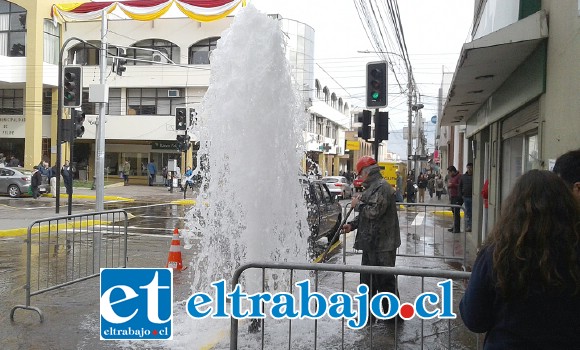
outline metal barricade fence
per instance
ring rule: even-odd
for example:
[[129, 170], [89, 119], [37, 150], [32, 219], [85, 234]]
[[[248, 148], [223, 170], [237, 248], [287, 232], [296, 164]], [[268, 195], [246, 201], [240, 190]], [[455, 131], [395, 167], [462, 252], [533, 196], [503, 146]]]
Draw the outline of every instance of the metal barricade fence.
[[26, 279], [24, 287], [26, 295], [26, 304], [13, 306], [10, 317], [13, 321], [16, 309], [23, 309], [35, 311], [39, 314], [41, 323], [45, 319], [39, 308], [31, 306], [31, 297], [100, 275], [100, 268], [121, 267], [127, 267], [127, 235], [128, 217], [125, 210], [114, 210], [57, 217], [36, 220], [29, 225], [26, 240]]
[[[388, 328], [368, 325], [362, 330], [355, 331], [346, 327], [345, 320], [332, 320], [328, 318], [325, 326], [329, 328], [329, 332], [319, 331], [322, 320], [314, 320], [313, 330], [308, 332], [292, 330], [298, 322], [309, 322], [304, 320], [277, 320], [265, 318], [259, 320], [261, 349], [274, 347], [279, 348], [282, 343], [284, 348], [302, 348], [317, 349], [320, 342], [320, 348], [348, 349], [353, 348], [400, 348], [419, 348], [480, 349], [480, 336], [468, 331], [459, 318], [446, 320], [434, 318], [429, 320], [415, 318], [403, 322], [395, 321], [394, 327]], [[350, 265], [285, 263], [256, 262], [240, 266], [234, 273], [232, 280], [232, 290], [238, 284], [244, 271], [251, 269], [262, 269], [262, 291], [266, 290], [266, 269], [270, 272], [282, 270], [289, 276], [288, 289], [275, 291], [293, 294], [293, 284], [299, 271], [307, 271], [314, 280], [314, 292], [319, 292], [322, 288], [328, 295], [340, 291], [354, 295], [358, 282], [359, 273], [386, 274], [393, 274], [401, 278], [420, 278], [420, 283], [405, 283], [405, 288], [417, 287], [417, 290], [401, 290], [401, 303], [414, 300], [421, 293], [437, 288], [433, 280], [453, 280], [453, 310], [458, 314], [457, 303], [466, 281], [470, 278], [470, 272], [420, 268], [386, 267]], [[239, 345], [239, 319], [230, 317], [230, 350], [237, 350]], [[342, 287], [337, 288], [338, 280], [331, 281], [333, 272], [342, 274]], [[254, 342], [248, 347], [255, 348], [256, 336], [254, 336], [248, 340]], [[353, 338], [362, 334], [364, 337], [353, 342]], [[282, 333], [289, 337], [285, 340], [279, 338]], [[323, 333], [327, 338], [319, 339]], [[426, 329], [432, 332], [425, 335]], [[341, 329], [340, 335], [335, 331]], [[298, 336], [293, 337], [297, 332]]]
[[[465, 270], [467, 259], [467, 232], [464, 230], [458, 233], [450, 232], [448, 230], [453, 224], [452, 210], [457, 209], [460, 216], [464, 207], [454, 204], [408, 203], [396, 203], [400, 206], [405, 207], [399, 213], [399, 220], [401, 231], [405, 231], [408, 237], [407, 242], [412, 242], [412, 244], [402, 245], [397, 252], [397, 256], [415, 257], [441, 259], [447, 261], [455, 261], [460, 263], [462, 268]], [[451, 219], [443, 218], [447, 213], [451, 214]]]
[[[403, 257], [439, 259], [449, 262], [455, 261], [465, 270], [467, 259], [467, 232], [464, 230], [459, 233], [448, 232], [448, 228], [453, 225], [453, 219], [444, 217], [451, 214], [450, 209], [456, 208], [461, 212], [464, 208], [459, 205], [445, 204], [411, 203], [397, 202], [399, 222], [401, 231], [402, 245], [397, 251], [397, 257]], [[351, 248], [354, 242], [347, 242], [347, 236], [342, 234], [342, 247]], [[345, 206], [343, 215], [346, 215], [350, 203]], [[342, 253], [347, 253], [345, 248]], [[359, 253], [357, 250], [352, 252]]]

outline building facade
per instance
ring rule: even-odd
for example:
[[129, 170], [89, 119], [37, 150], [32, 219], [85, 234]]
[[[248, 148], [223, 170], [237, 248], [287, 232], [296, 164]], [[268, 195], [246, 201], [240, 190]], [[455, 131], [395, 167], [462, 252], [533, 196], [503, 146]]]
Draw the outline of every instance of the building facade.
[[[511, 190], [518, 176], [530, 169], [549, 169], [558, 156], [572, 149], [580, 148], [580, 140], [577, 135], [580, 128], [580, 36], [580, 3], [576, 0], [508, 0], [504, 1], [478, 0], [475, 4], [472, 40], [464, 45], [443, 108], [440, 135], [446, 134], [446, 140], [440, 139], [439, 147], [444, 149], [447, 165], [455, 164], [462, 173], [467, 162], [474, 162], [474, 182], [473, 219], [474, 224], [473, 241], [480, 244], [498, 216], [503, 201]], [[480, 191], [485, 179], [489, 180], [489, 209], [484, 209]]]

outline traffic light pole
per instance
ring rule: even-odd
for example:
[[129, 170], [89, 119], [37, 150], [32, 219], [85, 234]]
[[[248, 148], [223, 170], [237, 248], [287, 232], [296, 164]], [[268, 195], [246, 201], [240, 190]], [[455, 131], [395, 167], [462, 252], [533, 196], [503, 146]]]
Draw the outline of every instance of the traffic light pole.
[[[183, 154], [184, 164], [184, 173], [183, 180], [185, 180], [185, 174], [187, 167], [187, 154], [188, 150], [187, 143]], [[182, 186], [184, 189], [183, 194], [183, 198], [186, 199], [186, 197], [187, 189], [188, 185], [186, 180], [184, 185], [182, 182]], [[185, 139], [187, 142], [187, 128], [185, 131]]]
[[377, 108], [376, 107], [374, 116], [375, 124], [375, 133], [374, 137], [373, 148], [374, 158], [377, 163], [379, 162], [379, 145], [381, 141], [379, 139], [378, 134], [379, 132], [377, 127], [377, 123], [379, 116], [379, 109]]
[[[74, 108], [70, 108], [70, 115], [71, 121], [71, 125], [69, 137], [69, 153], [70, 151], [69, 159], [71, 182], [74, 182], [72, 173], [73, 165], [73, 156], [74, 152], [73, 151], [74, 147], [75, 131], [74, 125], [75, 115], [78, 112]], [[72, 183], [68, 192], [68, 215], [72, 215], [72, 202], [73, 188]]]

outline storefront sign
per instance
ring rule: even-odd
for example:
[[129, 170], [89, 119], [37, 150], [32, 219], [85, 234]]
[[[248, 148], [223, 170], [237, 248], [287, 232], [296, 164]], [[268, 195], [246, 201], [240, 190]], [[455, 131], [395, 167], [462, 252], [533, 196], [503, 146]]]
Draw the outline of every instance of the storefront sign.
[[25, 117], [21, 116], [0, 116], [0, 137], [15, 138], [24, 138], [25, 121]]
[[152, 144], [152, 149], [155, 150], [175, 150], [177, 149], [176, 145], [176, 141], [154, 141]]
[[345, 148], [349, 150], [360, 150], [360, 145], [358, 141], [346, 141], [346, 146]]

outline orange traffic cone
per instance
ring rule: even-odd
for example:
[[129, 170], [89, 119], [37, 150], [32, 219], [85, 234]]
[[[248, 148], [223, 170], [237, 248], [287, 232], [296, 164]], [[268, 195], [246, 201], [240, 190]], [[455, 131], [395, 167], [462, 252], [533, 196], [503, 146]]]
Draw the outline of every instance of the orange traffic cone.
[[180, 240], [179, 235], [179, 231], [175, 227], [172, 240], [169, 253], [168, 260], [165, 268], [172, 268], [179, 271], [185, 270], [182, 263], [181, 248]]

